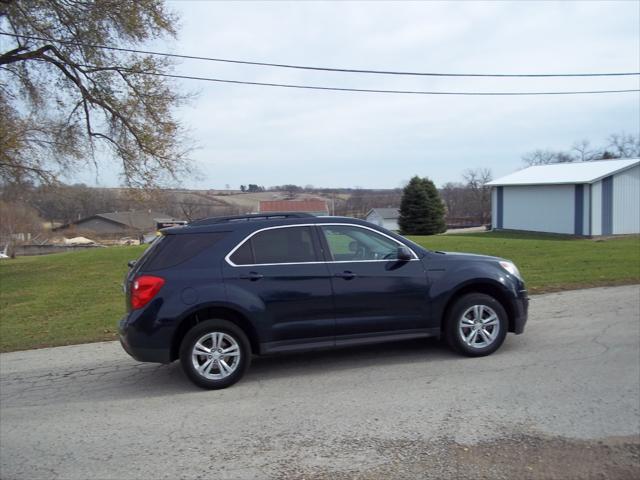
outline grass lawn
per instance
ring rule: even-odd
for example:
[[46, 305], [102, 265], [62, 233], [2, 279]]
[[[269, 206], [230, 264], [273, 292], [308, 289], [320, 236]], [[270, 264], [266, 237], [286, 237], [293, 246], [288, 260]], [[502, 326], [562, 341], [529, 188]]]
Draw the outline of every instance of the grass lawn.
[[127, 269], [127, 261], [138, 257], [145, 247], [113, 247], [76, 252], [26, 257], [0, 261], [0, 351], [7, 351], [38, 347], [70, 344], [115, 339], [117, 322], [124, 312], [124, 298], [121, 285]]
[[[144, 247], [114, 247], [84, 251], [0, 261], [0, 352], [39, 347], [115, 339], [117, 321], [124, 312], [124, 300], [121, 285], [127, 266], [127, 261], [138, 257]], [[566, 237], [505, 233], [443, 235], [430, 237], [411, 237], [415, 241], [432, 250], [457, 251], [494, 255], [510, 259], [517, 263], [531, 291], [536, 292], [604, 285], [640, 283], [640, 236], [603, 240], [573, 239]]]
[[431, 250], [467, 252], [502, 257], [515, 262], [524, 278], [530, 292], [535, 293], [595, 286], [640, 283], [640, 236], [629, 236], [599, 240], [587, 239], [580, 239], [564, 236], [503, 232], [484, 232], [478, 233], [414, 237], [408, 237], [415, 242]]

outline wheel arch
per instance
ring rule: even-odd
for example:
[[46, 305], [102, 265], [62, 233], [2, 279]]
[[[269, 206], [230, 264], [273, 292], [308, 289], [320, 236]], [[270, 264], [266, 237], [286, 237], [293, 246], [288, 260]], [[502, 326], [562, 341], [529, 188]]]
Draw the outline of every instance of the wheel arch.
[[189, 330], [202, 321], [212, 319], [223, 319], [231, 322], [240, 327], [247, 337], [250, 343], [252, 353], [258, 354], [260, 349], [257, 331], [247, 316], [238, 310], [228, 306], [214, 305], [201, 305], [191, 311], [183, 317], [175, 331], [172, 338], [170, 356], [170, 360], [173, 361], [179, 358], [180, 346], [184, 337]]
[[458, 299], [465, 295], [473, 293], [480, 293], [488, 295], [496, 299], [503, 307], [508, 317], [508, 331], [512, 333], [515, 329], [515, 311], [512, 302], [510, 301], [509, 294], [501, 284], [485, 280], [471, 282], [461, 286], [450, 296], [445, 305], [442, 313], [440, 325], [441, 331], [444, 331], [446, 321], [453, 306]]

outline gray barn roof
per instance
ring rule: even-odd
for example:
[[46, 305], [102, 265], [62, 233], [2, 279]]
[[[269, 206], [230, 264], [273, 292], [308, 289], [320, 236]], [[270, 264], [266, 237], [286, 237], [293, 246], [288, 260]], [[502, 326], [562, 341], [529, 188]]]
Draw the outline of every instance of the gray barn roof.
[[94, 216], [100, 218], [124, 225], [133, 229], [142, 230], [150, 228], [154, 229], [156, 219], [169, 219], [172, 217], [163, 213], [151, 211], [144, 210], [140, 211], [130, 211], [107, 213], [98, 214]]
[[640, 164], [640, 159], [635, 158], [631, 159], [605, 160], [583, 162], [550, 164], [548, 165], [532, 166], [490, 182], [486, 185], [493, 186], [539, 185], [554, 184], [580, 184], [593, 183], [601, 179]]
[[171, 216], [165, 214], [160, 212], [145, 210], [140, 210], [136, 211], [129, 211], [102, 213], [83, 218], [65, 225], [58, 227], [52, 230], [59, 230], [67, 228], [73, 225], [78, 225], [93, 219], [100, 219], [124, 226], [124, 227], [136, 230], [145, 231], [155, 230], [156, 226], [156, 220], [165, 219], [171, 219]]

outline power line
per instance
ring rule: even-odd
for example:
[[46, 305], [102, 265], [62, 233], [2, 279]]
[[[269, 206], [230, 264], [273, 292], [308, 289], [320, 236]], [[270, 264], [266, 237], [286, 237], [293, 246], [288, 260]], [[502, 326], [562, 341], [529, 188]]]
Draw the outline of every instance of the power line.
[[[551, 95], [573, 95], [596, 94], [623, 93], [640, 92], [640, 89], [602, 90], [578, 91], [557, 91], [503, 92], [448, 91], [395, 90], [383, 89], [373, 89], [338, 87], [260, 82], [184, 75], [153, 72], [130, 69], [124, 67], [120, 69], [131, 74], [150, 75], [171, 78], [204, 81], [220, 83], [287, 88], [348, 92], [398, 94], [464, 96], [528, 96]], [[155, 53], [137, 50], [81, 44], [72, 42], [59, 42], [69, 44], [137, 53]], [[0, 32], [1, 35], [50, 41], [46, 38], [17, 35]], [[84, 67], [95, 68], [90, 65], [80, 65]], [[450, 74], [455, 76], [465, 76], [461, 74]], [[436, 74], [442, 76], [448, 76], [449, 74]], [[601, 76], [606, 74], [588, 74]], [[477, 76], [491, 76], [478, 74]], [[165, 54], [169, 56], [177, 56], [170, 54]], [[419, 74], [423, 76], [432, 74]], [[183, 56], [189, 58], [199, 58]]]
[[331, 91], [371, 93], [404, 94], [426, 95], [493, 96], [526, 96], [549, 95], [571, 95], [594, 94], [623, 93], [640, 92], [640, 89], [610, 90], [580, 91], [515, 92], [476, 92], [466, 91], [424, 91], [402, 90], [370, 89], [320, 86], [276, 83], [258, 82], [214, 78], [173, 74], [152, 72], [138, 71], [127, 69], [123, 69], [132, 74], [139, 74], [173, 78], [195, 80], [212, 82], [245, 85], [274, 87]]
[[411, 76], [446, 77], [484, 77], [507, 78], [538, 78], [561, 77], [599, 77], [622, 76], [639, 76], [640, 72], [617, 72], [595, 73], [567, 73], [545, 74], [503, 74], [459, 73], [419, 72], [377, 70], [343, 68], [321, 67], [297, 65], [219, 58], [168, 53], [92, 44], [34, 36], [14, 34], [0, 31], [0, 35], [33, 40], [59, 43], [68, 45], [150, 55], [187, 59], [246, 65], [281, 68], [332, 72], [347, 73]]

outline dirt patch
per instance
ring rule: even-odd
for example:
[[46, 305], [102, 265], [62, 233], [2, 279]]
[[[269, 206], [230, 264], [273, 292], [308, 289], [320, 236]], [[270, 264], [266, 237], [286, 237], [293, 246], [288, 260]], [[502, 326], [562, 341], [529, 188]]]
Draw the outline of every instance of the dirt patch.
[[[592, 441], [577, 440], [564, 438], [521, 435], [471, 445], [459, 444], [445, 439], [427, 442], [395, 441], [355, 439], [350, 445], [345, 444], [335, 445], [333, 454], [326, 455], [316, 449], [313, 458], [297, 455], [292, 448], [292, 458], [285, 464], [279, 465], [277, 478], [334, 480], [345, 479], [431, 479], [544, 479], [548, 480], [587, 479], [626, 480], [640, 477], [640, 436], [618, 437]], [[362, 463], [375, 466], [358, 468]], [[365, 462], [355, 461], [358, 457]]]
[[640, 437], [611, 438], [600, 441], [582, 441], [559, 438], [544, 438], [529, 436], [503, 440], [486, 445], [462, 446], [457, 447], [455, 457], [458, 465], [460, 478], [495, 478], [548, 479], [627, 479], [640, 478]]

